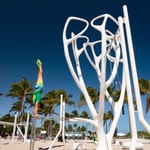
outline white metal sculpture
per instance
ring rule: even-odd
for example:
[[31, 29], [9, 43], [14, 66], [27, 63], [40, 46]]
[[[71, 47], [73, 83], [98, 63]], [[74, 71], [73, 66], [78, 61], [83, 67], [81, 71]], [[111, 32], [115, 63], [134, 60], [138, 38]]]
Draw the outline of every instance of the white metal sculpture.
[[[69, 17], [66, 22], [64, 28], [63, 34], [63, 38], [65, 57], [67, 61], [68, 66], [73, 77], [77, 85], [83, 94], [92, 116], [92, 119], [74, 118], [79, 121], [84, 121], [90, 123], [95, 126], [98, 139], [97, 150], [112, 150], [112, 139], [120, 117], [125, 95], [125, 91], [127, 93], [129, 112], [129, 118], [132, 138], [129, 146], [131, 150], [135, 150], [137, 141], [137, 133], [135, 117], [135, 112], [133, 102], [133, 96], [131, 88], [133, 82], [134, 93], [136, 101], [137, 106], [137, 110], [139, 119], [145, 128], [150, 132], [150, 127], [143, 117], [143, 113], [140, 94], [139, 91], [138, 80], [135, 62], [133, 47], [130, 28], [127, 8], [126, 4], [123, 8], [123, 17], [120, 16], [116, 19], [108, 14], [101, 15], [93, 19], [90, 23], [86, 20], [81, 18], [75, 17]], [[100, 89], [99, 90], [99, 106], [98, 111], [95, 109], [88, 93], [82, 70], [83, 65], [80, 62], [82, 55], [85, 55], [88, 61], [97, 74]], [[114, 116], [111, 126], [107, 134], [104, 129], [103, 120], [105, 104], [105, 99], [108, 100], [113, 110]], [[118, 72], [121, 74], [121, 86], [120, 90], [121, 92], [118, 101], [115, 101], [109, 92], [108, 88], [116, 79]], [[95, 29], [96, 29], [101, 38], [93, 42], [86, 34], [86, 32], [91, 25]], [[77, 33], [73, 33], [68, 34], [71, 24], [71, 23], [75, 21], [85, 24], [83, 28]], [[108, 25], [109, 21], [113, 22], [116, 28], [115, 33], [108, 29]], [[107, 73], [107, 65], [109, 61], [113, 65], [109, 76]], [[98, 55], [97, 52], [96, 45], [101, 44], [100, 49]], [[83, 40], [82, 46], [79, 40]], [[130, 61], [131, 69], [130, 73], [129, 61]]]

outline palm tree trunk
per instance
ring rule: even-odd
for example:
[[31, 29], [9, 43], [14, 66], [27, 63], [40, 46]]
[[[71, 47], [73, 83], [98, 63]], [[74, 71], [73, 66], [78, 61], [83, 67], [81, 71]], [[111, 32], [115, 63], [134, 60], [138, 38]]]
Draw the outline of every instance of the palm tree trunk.
[[53, 140], [52, 139], [53, 134], [52, 133], [53, 129], [52, 131], [53, 127], [52, 120], [50, 118], [49, 123], [48, 130], [48, 134], [49, 140]]

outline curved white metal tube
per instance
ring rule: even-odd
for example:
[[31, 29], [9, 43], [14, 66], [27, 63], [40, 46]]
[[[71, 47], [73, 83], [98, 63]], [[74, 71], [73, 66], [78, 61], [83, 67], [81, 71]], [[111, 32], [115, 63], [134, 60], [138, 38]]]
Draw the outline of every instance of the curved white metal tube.
[[[150, 127], [143, 117], [143, 113], [138, 84], [138, 80], [133, 50], [131, 35], [127, 10], [126, 6], [123, 7], [124, 13], [124, 18], [120, 17], [119, 16], [117, 21], [115, 18], [108, 14], [101, 15], [95, 18], [90, 22], [91, 26], [97, 30], [101, 35], [101, 40], [93, 41], [95, 42], [90, 42], [88, 37], [83, 33], [88, 29], [89, 25], [88, 21], [84, 19], [76, 17], [69, 17], [64, 27], [63, 35], [64, 51], [68, 66], [73, 77], [77, 85], [82, 92], [92, 115], [92, 120], [88, 119], [81, 118], [77, 118], [71, 121], [82, 121], [87, 122], [95, 126], [98, 138], [97, 150], [101, 149], [106, 150], [112, 150], [111, 142], [120, 116], [122, 107], [124, 102], [125, 90], [127, 91], [129, 111], [131, 132], [132, 134], [132, 139], [131, 143], [130, 150], [135, 150], [137, 137], [137, 133], [133, 103], [133, 98], [131, 86], [131, 81], [128, 60], [126, 44], [126, 39], [123, 31], [126, 30], [127, 39], [127, 43], [129, 48], [129, 52], [131, 64], [132, 75], [138, 110], [139, 119], [146, 129], [150, 132]], [[100, 85], [100, 90], [98, 114], [94, 107], [87, 90], [84, 82], [84, 78], [82, 74], [82, 70], [79, 59], [84, 52], [86, 57], [90, 64], [96, 72]], [[121, 91], [118, 102], [114, 101], [107, 89], [114, 81], [117, 75], [120, 63], [122, 66], [122, 80]], [[114, 118], [108, 133], [106, 134], [104, 130], [103, 121], [104, 110], [105, 102], [105, 98], [106, 96], [114, 112]], [[76, 34], [72, 33], [71, 38], [67, 38], [67, 31], [70, 21], [76, 20], [85, 23], [84, 28], [80, 32]], [[115, 34], [114, 34], [106, 28], [107, 20], [109, 19], [115, 23], [117, 28], [118, 28]], [[113, 67], [111, 71], [110, 76], [106, 78], [107, 62], [108, 61], [113, 64]], [[76, 68], [73, 65], [68, 48], [71, 44]], [[101, 53], [98, 55], [96, 55], [94, 46], [97, 44], [101, 44]], [[85, 41], [80, 49], [78, 49], [78, 45], [77, 40], [83, 38]], [[103, 19], [101, 24], [96, 24], [98, 19]], [[110, 53], [113, 48], [115, 55], [112, 57]], [[91, 53], [88, 52], [87, 47], [90, 47]], [[125, 29], [124, 28], [123, 24], [125, 24]], [[90, 54], [92, 54], [92, 60]]]

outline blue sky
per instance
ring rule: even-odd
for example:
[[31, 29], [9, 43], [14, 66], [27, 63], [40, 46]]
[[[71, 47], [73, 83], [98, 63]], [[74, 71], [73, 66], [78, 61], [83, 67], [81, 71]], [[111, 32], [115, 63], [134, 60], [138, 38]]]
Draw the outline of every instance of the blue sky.
[[[122, 5], [127, 4], [130, 22], [133, 40], [138, 74], [139, 78], [149, 79], [150, 72], [148, 60], [150, 55], [149, 46], [150, 40], [149, 38], [150, 32], [149, 28], [150, 24], [149, 6], [147, 1], [140, 1], [126, 0], [78, 0], [74, 1], [68, 0], [59, 1], [57, 0], [53, 1], [47, 0], [34, 0], [28, 1], [6, 0], [0, 2], [0, 71], [1, 69], [0, 78], [0, 92], [5, 94], [9, 91], [11, 83], [19, 82], [23, 76], [35, 84], [37, 75], [37, 68], [35, 62], [38, 57], [43, 61], [44, 79], [44, 93], [45, 93], [53, 89], [65, 89], [68, 94], [73, 94], [73, 100], [78, 101], [80, 92], [75, 83], [68, 69], [64, 55], [62, 36], [64, 25], [68, 17], [73, 16], [84, 18], [90, 21], [90, 20], [99, 15], [107, 13], [112, 15], [114, 17], [122, 16]], [[0, 99], [1, 106], [0, 111], [1, 115], [8, 113], [12, 103], [17, 100], [2, 96]], [[126, 116], [121, 117], [119, 131], [127, 131], [126, 127], [121, 123], [127, 120], [127, 114]], [[145, 117], [150, 120], [147, 113]], [[68, 107], [66, 111], [71, 111]], [[141, 127], [138, 122], [139, 130]]]

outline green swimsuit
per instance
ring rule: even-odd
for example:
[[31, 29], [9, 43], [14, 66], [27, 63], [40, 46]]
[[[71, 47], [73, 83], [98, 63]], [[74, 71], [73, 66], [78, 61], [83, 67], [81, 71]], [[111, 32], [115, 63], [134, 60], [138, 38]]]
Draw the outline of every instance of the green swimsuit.
[[41, 98], [42, 88], [40, 87], [36, 89], [33, 93], [33, 103], [35, 104], [36, 103], [40, 103], [41, 102]]

